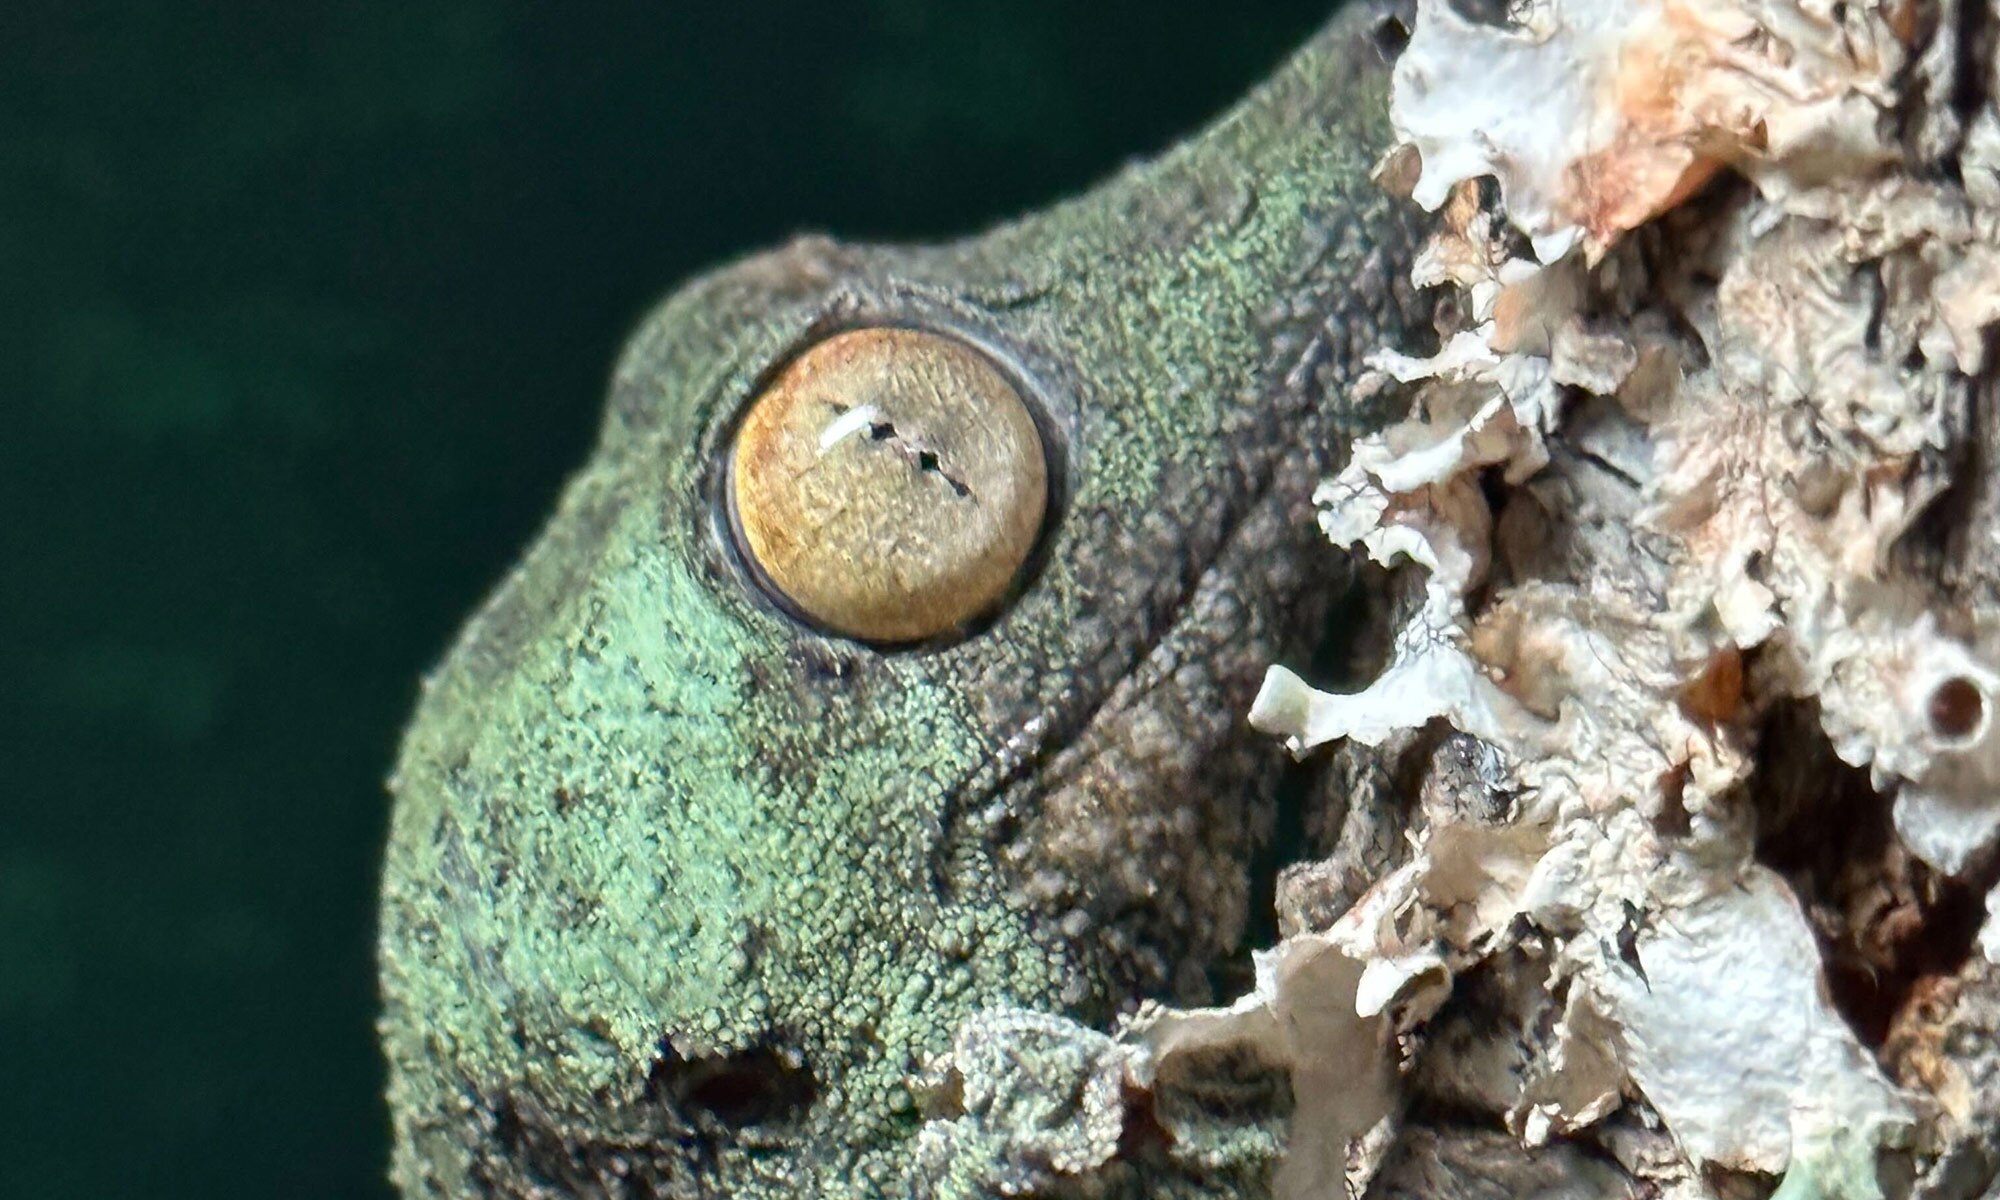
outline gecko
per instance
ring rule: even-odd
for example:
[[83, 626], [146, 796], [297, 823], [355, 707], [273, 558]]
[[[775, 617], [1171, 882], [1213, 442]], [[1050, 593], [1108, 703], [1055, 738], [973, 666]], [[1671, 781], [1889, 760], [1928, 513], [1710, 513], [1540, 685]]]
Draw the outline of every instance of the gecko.
[[[1311, 655], [1346, 567], [1313, 531], [1311, 492], [1353, 436], [1388, 419], [1357, 385], [1368, 352], [1422, 326], [1426, 310], [1405, 281], [1421, 227], [1370, 175], [1388, 147], [1386, 18], [1360, 10], [1340, 16], [1206, 131], [1076, 197], [966, 240], [921, 246], [856, 245], [808, 236], [688, 282], [642, 322], [614, 370], [599, 439], [533, 544], [425, 679], [390, 782], [394, 803], [381, 891], [379, 962], [395, 1183], [405, 1197], [909, 1197], [983, 1194], [975, 1174], [932, 1175], [913, 1154], [921, 1129], [968, 1100], [925, 1074], [976, 1013], [1018, 1010], [1107, 1030], [1142, 1002], [1212, 1003], [1219, 970], [1244, 948], [1287, 757], [1244, 719], [1266, 664]], [[1149, 1123], [1135, 1097], [1115, 1161], [1036, 1195], [1252, 1196], [1268, 1185], [1270, 1151], [1226, 1161]], [[1216, 1119], [1282, 1122], [1283, 1094], [1216, 1088]]]

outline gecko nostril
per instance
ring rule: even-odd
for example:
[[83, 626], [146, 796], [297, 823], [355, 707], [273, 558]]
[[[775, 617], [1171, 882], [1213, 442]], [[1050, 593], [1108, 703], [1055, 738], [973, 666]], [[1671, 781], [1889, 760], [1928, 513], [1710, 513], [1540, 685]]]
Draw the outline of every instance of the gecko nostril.
[[801, 1056], [785, 1049], [761, 1046], [725, 1055], [706, 1055], [683, 1059], [668, 1047], [652, 1069], [649, 1089], [696, 1122], [705, 1118], [730, 1129], [769, 1125], [794, 1119], [810, 1108], [818, 1094], [817, 1080]]
[[1937, 736], [1955, 742], [1972, 741], [1985, 722], [1985, 693], [1975, 682], [1963, 676], [1954, 676], [1939, 683], [1931, 694], [1928, 706], [1928, 715], [1931, 727]]

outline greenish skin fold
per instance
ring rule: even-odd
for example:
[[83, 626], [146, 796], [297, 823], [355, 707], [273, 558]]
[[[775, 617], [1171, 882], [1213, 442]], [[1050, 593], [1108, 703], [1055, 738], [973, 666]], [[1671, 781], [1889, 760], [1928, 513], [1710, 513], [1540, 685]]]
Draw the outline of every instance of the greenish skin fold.
[[[1283, 753], [1245, 728], [1243, 712], [1266, 663], [1310, 654], [1340, 567], [1311, 529], [1309, 493], [1348, 436], [1381, 420], [1349, 393], [1363, 356], [1421, 319], [1406, 279], [1413, 215], [1368, 179], [1388, 140], [1383, 57], [1361, 15], [1338, 19], [1241, 106], [1191, 142], [1074, 200], [956, 245], [886, 249], [806, 239], [690, 282], [646, 319], [616, 370], [601, 440], [537, 542], [427, 681], [391, 784], [396, 802], [384, 880], [380, 956], [398, 1187], [413, 1196], [847, 1197], [984, 1195], [1001, 1173], [969, 1150], [940, 1171], [916, 1169], [914, 1145], [927, 1118], [952, 1116], [950, 1092], [917, 1081], [975, 1011], [1012, 1005], [1106, 1029], [1144, 998], [1204, 1003], [1246, 937]], [[748, 579], [719, 516], [719, 472], [734, 418], [776, 366], [829, 330], [880, 321], [953, 331], [992, 352], [1043, 414], [1061, 487], [1044, 546], [1016, 597], [986, 626], [939, 646], [884, 651], [820, 635], [785, 614]], [[1253, 1196], [1266, 1188], [1282, 1130], [1283, 1096], [1219, 1083], [1159, 1100], [1179, 1124], [1148, 1138], [1139, 1117], [1115, 1161], [1036, 1195]]]

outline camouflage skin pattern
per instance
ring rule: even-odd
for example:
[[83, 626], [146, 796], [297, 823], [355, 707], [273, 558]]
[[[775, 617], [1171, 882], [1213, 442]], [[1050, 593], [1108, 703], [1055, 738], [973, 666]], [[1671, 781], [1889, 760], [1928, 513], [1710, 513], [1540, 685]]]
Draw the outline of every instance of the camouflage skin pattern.
[[[1388, 142], [1385, 58], [1360, 14], [1336, 20], [1242, 105], [1194, 140], [1075, 199], [965, 242], [909, 249], [804, 239], [690, 282], [645, 320], [616, 369], [601, 439], [537, 541], [427, 681], [391, 783], [396, 803], [382, 895], [380, 958], [397, 1183], [406, 1196], [835, 1197], [990, 1195], [978, 1169], [918, 1170], [912, 1150], [924, 1121], [955, 1102], [915, 1082], [973, 1013], [1018, 1007], [1105, 1029], [1142, 999], [1208, 1002], [1213, 969], [1243, 949], [1255, 858], [1268, 844], [1284, 755], [1243, 718], [1266, 663], [1309, 655], [1342, 569], [1312, 528], [1309, 493], [1351, 433], [1381, 418], [1350, 392], [1364, 355], [1419, 320], [1406, 279], [1414, 218], [1368, 178]], [[1053, 518], [1031, 573], [991, 624], [947, 644], [885, 651], [821, 635], [783, 613], [749, 580], [720, 513], [720, 466], [742, 406], [789, 356], [831, 331], [877, 323], [951, 331], [983, 348], [1021, 381], [1053, 444]], [[1241, 1138], [1135, 1133], [1105, 1169], [1036, 1194], [1252, 1197], [1267, 1187], [1284, 1097], [1217, 1087], [1214, 1121], [1263, 1133]]]

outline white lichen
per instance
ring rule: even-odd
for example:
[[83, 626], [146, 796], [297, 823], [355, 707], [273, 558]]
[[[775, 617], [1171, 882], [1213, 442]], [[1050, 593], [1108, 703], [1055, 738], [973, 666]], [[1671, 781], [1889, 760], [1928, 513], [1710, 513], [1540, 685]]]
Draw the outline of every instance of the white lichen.
[[[1952, 144], [1949, 113], [1896, 118], [1910, 96], [1944, 92], [1951, 54], [1912, 54], [1919, 9], [1907, 0], [1522, 0], [1488, 23], [1449, 3], [1420, 0], [1413, 38], [1397, 69], [1393, 117], [1406, 145], [1384, 175], [1417, 169], [1411, 195], [1444, 220], [1413, 272], [1418, 285], [1456, 288], [1466, 323], [1429, 358], [1384, 349], [1371, 365], [1413, 391], [1411, 419], [1358, 442], [1348, 466], [1318, 493], [1322, 527], [1336, 545], [1428, 572], [1425, 600], [1399, 634], [1387, 670], [1357, 695], [1328, 695], [1274, 666], [1250, 718], [1300, 754], [1339, 738], [1377, 745], [1437, 720], [1496, 749], [1514, 802], [1504, 822], [1420, 826], [1411, 859], [1356, 908], [1389, 904], [1394, 922], [1342, 919], [1343, 948], [1360, 966], [1356, 1015], [1399, 1010], [1418, 1021], [1465, 971], [1530, 942], [1551, 954], [1546, 984], [1564, 1005], [1541, 1058], [1519, 1071], [1507, 1121], [1530, 1144], [1601, 1122], [1631, 1098], [1659, 1117], [1682, 1158], [1676, 1187], [1698, 1196], [1703, 1164], [1785, 1176], [1781, 1196], [1873, 1196], [1878, 1149], [1919, 1140], [1928, 1108], [1894, 1086], [1821, 987], [1822, 948], [1796, 894], [1755, 856], [1756, 731], [1776, 704], [1810, 702], [1832, 750], [1895, 796], [1894, 825], [1908, 851], [1945, 875], [1965, 871], [2000, 833], [2000, 739], [1991, 731], [2000, 678], [1983, 647], [1895, 557], [1899, 542], [1948, 483], [1953, 417], [2000, 313], [2000, 123], [1982, 110], [1966, 131], [1959, 187], [1919, 160]], [[1470, 180], [1496, 178], [1503, 205], [1484, 208]], [[1989, 917], [1981, 945], [2000, 956], [2000, 917]], [[1534, 251], [1514, 256], [1508, 224]]]
[[1405, 140], [1422, 154], [1423, 169], [1413, 195], [1433, 210], [1463, 181], [1489, 175], [1499, 180], [1510, 220], [1531, 238], [1537, 257], [1552, 262], [1580, 244], [1594, 258], [1629, 231], [1688, 197], [1726, 163], [1747, 173], [1771, 195], [1784, 195], [1896, 159], [1875, 121], [1906, 58], [1900, 36], [1914, 16], [1914, 4], [1757, 4], [1725, 0], [1543, 0], [1513, 6], [1493, 23], [1476, 21], [1451, 4], [1422, 4], [1415, 34], [1397, 66], [1392, 115]]
[[1126, 1036], [1147, 1052], [1137, 1084], [1151, 1088], [1159, 1071], [1179, 1056], [1214, 1047], [1238, 1047], [1255, 1053], [1261, 1061], [1289, 1070], [1294, 1101], [1292, 1135], [1285, 1161], [1273, 1183], [1276, 1200], [1301, 1200], [1340, 1193], [1348, 1168], [1349, 1146], [1386, 1117], [1393, 1103], [1389, 1027], [1380, 1015], [1357, 1003], [1365, 966], [1352, 951], [1351, 922], [1326, 935], [1301, 935], [1255, 957], [1256, 984], [1252, 992], [1227, 1008], [1185, 1011], [1144, 1009]]

